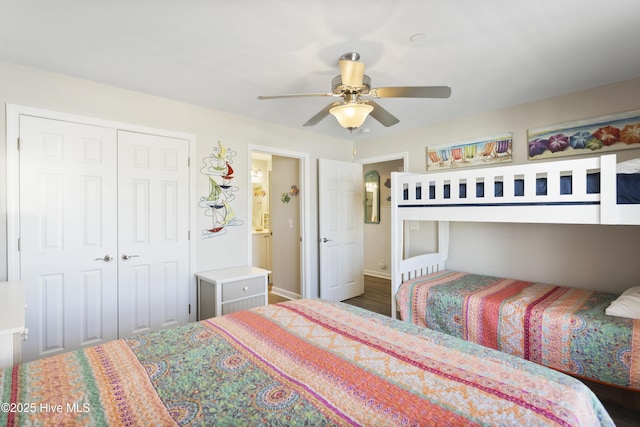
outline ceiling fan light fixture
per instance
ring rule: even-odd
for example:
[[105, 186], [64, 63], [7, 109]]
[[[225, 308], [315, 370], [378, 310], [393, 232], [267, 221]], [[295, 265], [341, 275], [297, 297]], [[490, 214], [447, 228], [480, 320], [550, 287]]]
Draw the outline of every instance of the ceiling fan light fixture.
[[374, 108], [370, 105], [362, 103], [346, 103], [333, 107], [328, 111], [337, 119], [341, 126], [351, 131], [361, 126], [364, 122], [369, 114]]

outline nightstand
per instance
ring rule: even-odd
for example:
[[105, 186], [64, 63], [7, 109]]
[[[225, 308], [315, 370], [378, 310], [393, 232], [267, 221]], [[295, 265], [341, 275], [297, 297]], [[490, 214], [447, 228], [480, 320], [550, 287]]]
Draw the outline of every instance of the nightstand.
[[10, 367], [19, 364], [21, 360], [21, 350], [23, 334], [26, 334], [25, 325], [25, 300], [23, 284], [20, 281], [0, 282], [0, 369]]
[[196, 273], [197, 280], [198, 308], [197, 316], [200, 320], [268, 304], [268, 278], [269, 270], [251, 266], [236, 267]]

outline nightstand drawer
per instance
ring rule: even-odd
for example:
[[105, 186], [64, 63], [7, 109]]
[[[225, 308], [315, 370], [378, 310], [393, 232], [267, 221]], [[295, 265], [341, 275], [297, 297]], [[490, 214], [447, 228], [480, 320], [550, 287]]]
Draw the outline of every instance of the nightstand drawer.
[[244, 298], [260, 294], [265, 294], [265, 281], [263, 277], [257, 277], [233, 282], [223, 283], [221, 287], [222, 289], [222, 303], [240, 298]]

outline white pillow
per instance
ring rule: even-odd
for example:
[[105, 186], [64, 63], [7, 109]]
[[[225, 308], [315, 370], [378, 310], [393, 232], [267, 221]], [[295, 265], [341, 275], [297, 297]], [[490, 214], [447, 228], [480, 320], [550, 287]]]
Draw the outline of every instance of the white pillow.
[[635, 158], [637, 159], [632, 159], [627, 161], [621, 162], [616, 165], [616, 169], [617, 173], [622, 174], [627, 174], [640, 173], [640, 158]]
[[626, 291], [615, 300], [606, 308], [605, 313], [608, 315], [631, 318], [636, 319], [640, 319], [640, 286], [630, 288]]

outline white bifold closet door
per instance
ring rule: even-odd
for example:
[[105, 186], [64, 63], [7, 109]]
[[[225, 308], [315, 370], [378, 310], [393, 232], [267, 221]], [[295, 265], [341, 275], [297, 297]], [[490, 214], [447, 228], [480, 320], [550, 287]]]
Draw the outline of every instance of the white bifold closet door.
[[118, 131], [118, 196], [119, 296], [119, 333], [120, 337], [148, 332], [188, 322], [189, 289], [188, 194], [188, 141], [137, 133]]
[[23, 344], [23, 360], [27, 361], [109, 341], [124, 336], [151, 331], [188, 321], [189, 265], [188, 230], [188, 141], [24, 115], [20, 119], [20, 278], [25, 283], [27, 340]]

